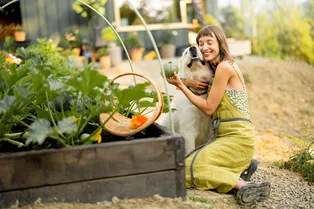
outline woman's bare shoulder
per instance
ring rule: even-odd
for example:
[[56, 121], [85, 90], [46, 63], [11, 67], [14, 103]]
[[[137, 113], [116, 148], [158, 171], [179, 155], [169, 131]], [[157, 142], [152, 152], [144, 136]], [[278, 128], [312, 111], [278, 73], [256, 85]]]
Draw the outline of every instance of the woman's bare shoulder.
[[228, 62], [228, 61], [224, 61], [220, 63], [219, 63], [216, 69], [216, 73], [217, 72], [225, 74], [233, 74], [233, 68], [231, 64], [231, 63]]

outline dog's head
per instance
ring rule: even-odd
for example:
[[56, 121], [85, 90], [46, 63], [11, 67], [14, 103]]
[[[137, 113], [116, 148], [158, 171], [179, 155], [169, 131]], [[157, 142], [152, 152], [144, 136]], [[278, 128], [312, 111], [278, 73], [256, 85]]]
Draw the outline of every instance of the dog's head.
[[201, 52], [198, 47], [194, 46], [190, 46], [185, 49], [180, 60], [180, 70], [179, 75], [181, 78], [190, 79], [204, 79], [209, 81], [210, 82], [213, 76], [213, 72], [210, 69], [208, 62], [204, 60], [203, 56]]

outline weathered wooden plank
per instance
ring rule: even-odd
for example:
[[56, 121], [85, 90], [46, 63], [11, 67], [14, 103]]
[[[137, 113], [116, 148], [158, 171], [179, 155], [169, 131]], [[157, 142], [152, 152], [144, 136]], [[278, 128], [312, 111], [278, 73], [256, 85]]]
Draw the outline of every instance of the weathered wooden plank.
[[[159, 138], [142, 139], [130, 141], [115, 142], [53, 150], [30, 151], [21, 153], [13, 153], [0, 156], [0, 165], [1, 169], [0, 176], [0, 191], [19, 189], [39, 186], [50, 185], [65, 183], [76, 181], [80, 181], [136, 174], [159, 171], [164, 170], [175, 169], [177, 165], [176, 149], [177, 143], [183, 143], [182, 137], [176, 133], [172, 135]], [[184, 158], [181, 157], [181, 163], [184, 163]]]
[[20, 205], [24, 205], [32, 203], [40, 198], [42, 202], [71, 202], [92, 203], [108, 200], [110, 200], [115, 196], [120, 199], [129, 198], [141, 198], [153, 196], [154, 194], [158, 194], [164, 197], [181, 197], [185, 198], [186, 194], [186, 190], [184, 186], [184, 191], [178, 192], [176, 181], [178, 177], [183, 180], [184, 176], [180, 175], [178, 176], [175, 171], [166, 171], [162, 172], [112, 178], [66, 184], [50, 186], [5, 192], [0, 193], [0, 208], [6, 208], [16, 203], [17, 199]]

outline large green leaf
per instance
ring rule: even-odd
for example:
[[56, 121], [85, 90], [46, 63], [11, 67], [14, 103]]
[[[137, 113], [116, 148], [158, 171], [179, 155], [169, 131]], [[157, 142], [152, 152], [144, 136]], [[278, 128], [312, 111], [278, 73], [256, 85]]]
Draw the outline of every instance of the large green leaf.
[[72, 78], [67, 81], [67, 84], [71, 86], [78, 92], [82, 92], [82, 95], [85, 96], [90, 96], [89, 93], [93, 91], [96, 87], [102, 88], [104, 85], [108, 80], [108, 78], [103, 75], [102, 75], [96, 70], [88, 67], [82, 71], [79, 75], [79, 76], [76, 75], [72, 76]]
[[51, 126], [49, 121], [45, 119], [40, 118], [40, 119], [35, 120], [31, 125], [29, 129], [29, 135], [26, 141], [26, 145], [28, 145], [31, 143], [35, 143], [42, 144], [45, 140], [48, 135], [53, 133], [53, 130]]
[[8, 96], [4, 98], [5, 99], [0, 100], [0, 114], [2, 113], [6, 113], [12, 106], [15, 102], [16, 101], [16, 97], [14, 96]]
[[117, 88], [114, 88], [113, 91], [114, 96], [116, 97], [119, 103], [119, 106], [124, 109], [129, 107], [130, 103], [133, 101], [137, 101], [143, 98], [151, 96], [150, 95], [150, 93], [146, 91], [146, 87], [150, 85], [151, 84], [147, 82], [145, 83], [136, 84], [136, 85], [122, 90]]
[[76, 132], [78, 128], [77, 125], [76, 121], [72, 118], [71, 117], [67, 118], [62, 119], [64, 120], [59, 121], [57, 127], [59, 135], [60, 134], [65, 133], [69, 133]]

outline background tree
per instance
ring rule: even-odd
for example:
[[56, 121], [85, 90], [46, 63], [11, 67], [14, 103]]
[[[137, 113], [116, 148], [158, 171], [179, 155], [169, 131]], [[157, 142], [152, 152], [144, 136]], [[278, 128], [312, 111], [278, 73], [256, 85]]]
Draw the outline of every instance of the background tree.
[[293, 2], [288, 0], [284, 2], [274, 1], [270, 7], [272, 7], [273, 12], [264, 11], [258, 15], [258, 23], [257, 44], [254, 48], [254, 52], [259, 55], [280, 58], [290, 58], [299, 59], [314, 64], [313, 45], [313, 40], [310, 34], [311, 30], [311, 26], [305, 17], [302, 16], [301, 9]]
[[222, 8], [220, 14], [220, 19], [221, 27], [223, 28], [227, 38], [239, 38], [237, 39], [245, 38], [247, 37], [245, 33], [245, 26], [244, 28], [245, 19], [243, 15], [238, 8], [235, 7], [230, 5], [230, 6]]

